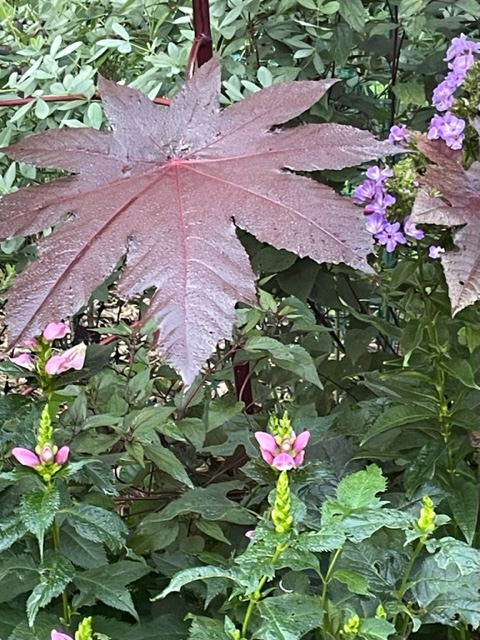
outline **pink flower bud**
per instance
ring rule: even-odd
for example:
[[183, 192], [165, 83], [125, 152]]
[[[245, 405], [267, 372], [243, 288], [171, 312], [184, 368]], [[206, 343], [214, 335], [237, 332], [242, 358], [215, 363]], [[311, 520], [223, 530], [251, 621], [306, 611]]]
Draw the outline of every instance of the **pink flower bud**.
[[69, 447], [67, 446], [62, 446], [57, 453], [54, 460], [56, 464], [63, 465], [67, 462], [69, 455]]
[[22, 353], [15, 357], [9, 358], [11, 362], [20, 366], [28, 370], [35, 371], [35, 363], [31, 355], [27, 353]]
[[49, 375], [57, 375], [62, 373], [71, 369], [77, 370], [81, 370], [84, 364], [87, 346], [83, 343], [80, 343], [57, 356], [53, 356], [46, 361], [45, 370]]
[[53, 322], [48, 324], [44, 330], [42, 335], [45, 340], [52, 341], [56, 339], [60, 339], [64, 337], [69, 333], [70, 333], [70, 329], [68, 325], [62, 322], [58, 323]]
[[12, 450], [12, 454], [20, 464], [24, 466], [31, 467], [35, 467], [41, 463], [39, 458], [34, 452], [22, 447], [17, 447]]
[[248, 530], [245, 534], [245, 536], [249, 538], [249, 539], [253, 539], [255, 532], [255, 530]]
[[25, 340], [23, 343], [24, 346], [29, 349], [34, 350], [39, 346], [39, 344], [38, 340], [34, 337], [35, 338], [30, 338]]
[[57, 630], [52, 630], [51, 635], [51, 640], [72, 640], [74, 639], [70, 636], [61, 632], [55, 631]]
[[51, 446], [47, 444], [45, 444], [42, 448], [40, 455], [40, 458], [41, 462], [48, 464], [52, 463], [54, 460], [54, 454]]

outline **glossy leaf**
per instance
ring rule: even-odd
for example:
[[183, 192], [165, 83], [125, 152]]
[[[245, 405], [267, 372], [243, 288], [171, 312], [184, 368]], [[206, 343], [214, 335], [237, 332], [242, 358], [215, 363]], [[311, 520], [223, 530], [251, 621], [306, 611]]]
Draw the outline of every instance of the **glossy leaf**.
[[312, 124], [283, 130], [271, 128], [295, 118], [316, 103], [332, 85], [332, 81], [277, 83], [220, 112], [218, 105], [220, 86], [220, 67], [216, 58], [201, 67], [173, 100], [169, 109], [156, 108], [145, 95], [101, 78], [99, 88], [112, 132], [100, 132], [93, 129], [51, 130], [23, 140], [3, 150], [15, 160], [69, 171], [76, 175], [21, 189], [0, 200], [0, 236], [33, 234], [54, 225], [54, 233], [39, 244], [39, 259], [25, 268], [8, 294], [10, 340], [20, 340], [36, 333], [53, 318], [64, 317], [76, 311], [126, 253], [126, 263], [118, 285], [120, 295], [127, 298], [142, 294], [147, 287], [157, 286], [148, 311], [160, 324], [158, 344], [165, 358], [178, 370], [189, 385], [219, 339], [231, 336], [236, 301], [255, 301], [254, 277], [246, 253], [236, 236], [235, 225], [256, 235], [259, 240], [321, 262], [344, 263], [371, 272], [366, 259], [373, 241], [364, 227], [362, 216], [349, 199], [338, 196], [332, 189], [292, 172], [343, 168], [395, 152], [390, 142], [377, 142], [370, 133], [339, 124]]

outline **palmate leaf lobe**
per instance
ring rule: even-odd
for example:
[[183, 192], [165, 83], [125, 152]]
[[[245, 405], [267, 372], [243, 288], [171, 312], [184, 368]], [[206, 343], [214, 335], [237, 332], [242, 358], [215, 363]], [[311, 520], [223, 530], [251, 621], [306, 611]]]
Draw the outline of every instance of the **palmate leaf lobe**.
[[[420, 224], [433, 224], [453, 228], [453, 238], [457, 251], [447, 251], [441, 255], [441, 261], [443, 266], [453, 313], [457, 313], [480, 298], [480, 162], [475, 162], [466, 172], [461, 164], [461, 152], [453, 152], [441, 141], [429, 141], [423, 138], [418, 139], [418, 149], [435, 164], [428, 165], [423, 181], [424, 186], [417, 195], [412, 212], [412, 220]], [[438, 197], [431, 196], [432, 189], [441, 195]]]
[[54, 232], [39, 243], [39, 259], [24, 268], [8, 294], [7, 314], [11, 341], [18, 341], [38, 332], [49, 322], [73, 313], [86, 302], [90, 293], [111, 271], [121, 256], [126, 254], [126, 263], [118, 284], [120, 295], [127, 298], [142, 294], [147, 287], [156, 286], [149, 313], [159, 321], [159, 347], [164, 357], [178, 370], [188, 385], [219, 339], [231, 336], [236, 301], [255, 302], [254, 276], [246, 253], [236, 236], [235, 225], [255, 235], [260, 240], [321, 262], [341, 262], [369, 271], [366, 259], [373, 241], [364, 228], [362, 217], [352, 203], [327, 187], [293, 172], [349, 167], [394, 152], [391, 143], [376, 141], [370, 133], [338, 124], [311, 124], [283, 129], [273, 128], [298, 116], [320, 99], [334, 81], [306, 81], [272, 85], [223, 110], [219, 110], [220, 66], [214, 58], [198, 70], [173, 99], [169, 109], [155, 107], [142, 93], [101, 79], [98, 87], [112, 131], [102, 132], [90, 129], [52, 130], [32, 136], [3, 150], [12, 158], [39, 166], [67, 170], [75, 175], [19, 190], [0, 199], [0, 237], [32, 234], [54, 225]]

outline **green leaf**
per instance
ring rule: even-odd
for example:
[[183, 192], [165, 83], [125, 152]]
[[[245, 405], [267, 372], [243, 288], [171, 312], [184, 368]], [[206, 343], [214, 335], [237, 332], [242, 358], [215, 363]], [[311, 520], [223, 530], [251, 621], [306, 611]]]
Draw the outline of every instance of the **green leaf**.
[[467, 360], [450, 360], [452, 361], [443, 362], [442, 367], [453, 377], [461, 382], [466, 387], [471, 389], [480, 390], [480, 386], [477, 384], [472, 367]]
[[124, 544], [124, 540], [127, 534], [128, 530], [122, 521], [116, 514], [95, 506], [84, 503], [80, 503], [71, 509], [67, 510], [67, 518], [69, 523], [79, 535], [93, 542], [102, 543], [113, 550], [119, 550]]
[[209, 618], [191, 615], [192, 623], [188, 636], [189, 640], [232, 640], [230, 636], [226, 634], [223, 623], [218, 620]]
[[28, 529], [24, 522], [15, 517], [12, 517], [0, 522], [0, 553], [10, 548], [15, 542], [23, 537], [27, 533]]
[[429, 0], [401, 0], [400, 5], [400, 15], [403, 17], [408, 17], [422, 12], [428, 4]]
[[60, 554], [53, 552], [49, 552], [43, 564], [40, 569], [40, 574], [41, 582], [33, 590], [27, 602], [27, 614], [29, 625], [32, 627], [39, 610], [51, 602], [52, 599], [59, 596], [73, 579], [75, 575], [75, 570], [72, 564]]
[[60, 495], [58, 491], [54, 486], [46, 487], [44, 491], [32, 492], [24, 496], [20, 505], [19, 514], [27, 529], [37, 537], [39, 544], [41, 556], [43, 553], [43, 545], [45, 533], [54, 521], [55, 515], [60, 505]]
[[436, 418], [434, 411], [425, 407], [408, 405], [396, 405], [388, 408], [383, 413], [375, 422], [369, 430], [361, 443], [362, 445], [373, 437], [390, 430], [407, 425]]
[[322, 624], [323, 614], [320, 604], [320, 599], [305, 595], [289, 594], [284, 596], [268, 597], [260, 601], [257, 605], [258, 610], [262, 618], [262, 625], [255, 635], [262, 640], [298, 640], [308, 631], [320, 628]]
[[129, 539], [129, 544], [137, 553], [142, 554], [149, 552], [157, 551], [165, 548], [177, 539], [179, 530], [178, 522], [174, 521], [160, 522], [155, 518], [156, 514], [148, 514], [139, 524], [137, 531], [134, 537]]
[[312, 357], [305, 348], [298, 344], [285, 345], [288, 354], [292, 357], [288, 359], [273, 357], [272, 360], [273, 364], [283, 369], [294, 372], [300, 378], [317, 386], [318, 388], [323, 389], [323, 386], [319, 378], [315, 364]]
[[[159, 629], [161, 629], [161, 640], [185, 640], [188, 630], [188, 624], [181, 619], [177, 615], [168, 613], [159, 616], [149, 622], [141, 621], [140, 625], [134, 625], [126, 634], [122, 634], [119, 640], [159, 640]], [[110, 618], [106, 625], [105, 632], [109, 633]], [[95, 620], [95, 628], [98, 629], [98, 618], [96, 615]]]
[[182, 464], [174, 454], [168, 449], [159, 444], [145, 446], [145, 456], [149, 459], [162, 471], [191, 488], [193, 488], [193, 484], [185, 470]]
[[384, 619], [376, 618], [369, 618], [361, 620], [358, 635], [366, 640], [387, 640], [388, 637], [395, 632], [395, 626], [391, 623]]
[[339, 13], [344, 19], [355, 31], [360, 32], [364, 30], [366, 14], [365, 9], [361, 0], [341, 0], [339, 3]]
[[463, 477], [453, 477], [454, 488], [451, 491], [448, 497], [448, 502], [456, 523], [465, 537], [467, 544], [472, 545], [477, 533], [477, 528], [479, 512], [479, 493], [478, 486], [471, 482], [466, 481]]
[[74, 529], [67, 525], [61, 527], [60, 536], [60, 550], [73, 564], [85, 569], [92, 569], [107, 564], [108, 560], [104, 549], [101, 545], [85, 538], [78, 534]]
[[130, 613], [137, 621], [139, 619], [130, 594], [125, 585], [140, 579], [151, 570], [142, 563], [122, 560], [114, 564], [87, 571], [76, 575], [74, 582], [81, 592], [76, 606], [81, 606], [82, 599], [89, 602], [92, 597], [113, 608]]
[[210, 537], [226, 544], [231, 545], [230, 541], [226, 538], [220, 526], [215, 522], [207, 520], [201, 518], [195, 521], [195, 525], [201, 532]]
[[0, 603], [7, 602], [14, 600], [17, 596], [33, 589], [38, 582], [38, 565], [34, 560], [32, 554], [24, 554], [16, 556], [10, 557], [0, 560]]
[[198, 580], [218, 579], [219, 578], [236, 582], [238, 582], [238, 579], [231, 570], [225, 568], [212, 566], [205, 566], [186, 569], [176, 574], [171, 580], [168, 586], [159, 594], [152, 599], [153, 601], [164, 598], [169, 594], [173, 592], [178, 591], [184, 586]]
[[318, 553], [335, 550], [341, 548], [345, 542], [346, 538], [343, 530], [339, 527], [333, 528], [326, 528], [318, 532], [313, 532], [301, 533], [293, 544], [296, 547], [298, 543], [299, 548]]
[[370, 465], [365, 469], [349, 475], [342, 479], [337, 488], [336, 493], [337, 502], [348, 509], [357, 509], [374, 508], [380, 506], [380, 501], [375, 494], [386, 491], [386, 481], [380, 468], [375, 465]]
[[425, 89], [424, 85], [415, 81], [405, 82], [397, 84], [393, 87], [393, 91], [396, 96], [404, 105], [417, 106], [423, 106], [426, 101]]
[[368, 586], [368, 582], [365, 577], [349, 569], [337, 569], [332, 575], [332, 579], [334, 578], [347, 585], [349, 591], [356, 594], [363, 595], [371, 595]]

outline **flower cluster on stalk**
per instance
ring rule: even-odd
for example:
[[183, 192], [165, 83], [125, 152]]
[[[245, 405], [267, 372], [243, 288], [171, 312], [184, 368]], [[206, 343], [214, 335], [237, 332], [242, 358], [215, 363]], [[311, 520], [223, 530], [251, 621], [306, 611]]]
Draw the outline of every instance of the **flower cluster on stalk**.
[[261, 454], [266, 463], [280, 471], [288, 471], [301, 465], [304, 460], [304, 450], [308, 443], [310, 436], [310, 431], [305, 431], [297, 436], [293, 430], [289, 419], [286, 412], [283, 417], [279, 419], [275, 416], [271, 417], [268, 424], [269, 432], [257, 431], [254, 435], [260, 447]]
[[40, 386], [44, 387], [49, 378], [70, 370], [81, 370], [84, 365], [86, 353], [86, 345], [82, 342], [64, 351], [58, 352], [53, 350], [52, 345], [53, 341], [65, 338], [70, 332], [69, 326], [62, 322], [52, 322], [47, 325], [42, 334], [23, 342], [26, 350], [15, 356], [10, 358], [10, 361], [19, 366], [38, 375]]
[[[460, 87], [464, 86], [467, 76], [476, 63], [474, 54], [480, 54], [480, 44], [469, 39], [462, 33], [460, 36], [453, 39], [444, 59], [448, 64], [449, 71], [446, 76], [433, 91], [432, 105], [443, 115], [436, 114], [432, 117], [427, 134], [429, 140], [442, 139], [450, 149], [458, 150], [462, 148], [465, 137], [466, 120], [454, 113], [456, 101], [455, 94]], [[474, 109], [478, 109], [478, 105], [474, 105]]]

